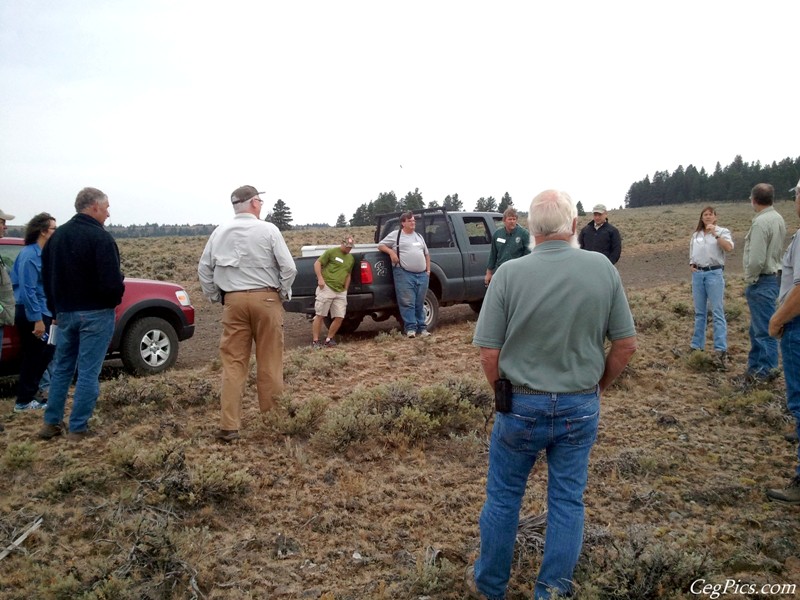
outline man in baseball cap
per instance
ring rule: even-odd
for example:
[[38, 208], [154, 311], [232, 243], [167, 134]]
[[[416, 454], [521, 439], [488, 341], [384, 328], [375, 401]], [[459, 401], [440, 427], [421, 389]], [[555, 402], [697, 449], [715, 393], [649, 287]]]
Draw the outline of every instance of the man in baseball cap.
[[621, 237], [619, 231], [608, 222], [606, 205], [602, 204], [597, 204], [592, 208], [593, 220], [582, 228], [578, 236], [579, 245], [581, 249], [602, 253], [614, 264], [618, 263], [621, 253]]

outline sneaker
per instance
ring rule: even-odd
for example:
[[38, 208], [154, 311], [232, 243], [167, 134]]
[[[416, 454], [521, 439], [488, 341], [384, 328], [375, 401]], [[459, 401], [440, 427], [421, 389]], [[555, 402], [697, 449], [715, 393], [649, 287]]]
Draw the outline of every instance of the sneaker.
[[466, 596], [474, 600], [487, 600], [487, 597], [480, 592], [477, 588], [474, 576], [474, 565], [467, 567], [465, 574], [465, 583], [468, 593]]
[[416, 337], [416, 333], [413, 331], [408, 331], [406, 334], [407, 338], [411, 339]]
[[322, 344], [317, 340], [316, 341], [312, 341], [312, 349], [320, 349], [322, 348]]
[[35, 400], [31, 400], [28, 404], [15, 404], [13, 412], [17, 413], [35, 410], [39, 410], [45, 408], [46, 404], [39, 402]]
[[34, 400], [35, 400], [42, 404], [46, 404], [48, 400], [48, 392], [47, 390], [43, 391], [42, 390], [38, 390], [34, 396]]
[[59, 424], [49, 424], [45, 423], [38, 433], [38, 439], [48, 440], [58, 436], [62, 435], [66, 428], [63, 422]]
[[238, 430], [220, 430], [215, 434], [215, 438], [220, 441], [228, 443], [240, 438]]
[[426, 330], [423, 330], [420, 334], [419, 333], [420, 337], [430, 337], [431, 335], [431, 333]]
[[788, 486], [782, 489], [767, 489], [766, 494], [769, 500], [795, 505], [800, 504], [800, 476], [795, 476], [791, 481]]
[[728, 357], [727, 351], [715, 351], [715, 365], [719, 371], [727, 371]]
[[700, 350], [696, 348], [690, 347], [686, 348], [676, 347], [671, 348], [671, 352], [675, 358], [680, 358], [684, 356], [690, 355], [692, 353]]
[[336, 341], [333, 339], [327, 339], [324, 344], [325, 347], [329, 348], [334, 347], [338, 345]]

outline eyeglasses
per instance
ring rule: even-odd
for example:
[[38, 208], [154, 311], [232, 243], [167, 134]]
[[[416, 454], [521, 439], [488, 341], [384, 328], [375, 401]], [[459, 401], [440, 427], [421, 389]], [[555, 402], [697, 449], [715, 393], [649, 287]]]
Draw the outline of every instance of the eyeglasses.
[[247, 199], [243, 199], [237, 200], [232, 202], [233, 205], [252, 201], [252, 200], [256, 200], [260, 202], [262, 205], [265, 201], [256, 196], [252, 197]]

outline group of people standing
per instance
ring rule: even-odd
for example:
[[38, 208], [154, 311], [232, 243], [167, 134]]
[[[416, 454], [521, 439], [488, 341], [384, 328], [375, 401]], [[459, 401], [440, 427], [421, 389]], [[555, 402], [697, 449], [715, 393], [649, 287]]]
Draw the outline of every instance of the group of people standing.
[[[115, 318], [114, 308], [121, 302], [124, 286], [118, 249], [114, 239], [102, 226], [110, 214], [108, 197], [97, 188], [85, 188], [78, 193], [75, 203], [76, 215], [65, 224], [57, 228], [55, 219], [48, 213], [37, 214], [26, 224], [24, 245], [8, 274], [4, 263], [0, 267], [0, 322], [8, 326], [11, 313], [20, 338], [20, 372], [14, 412], [43, 411], [43, 425], [37, 437], [50, 440], [65, 433], [70, 441], [81, 441], [89, 435], [89, 424], [99, 393], [99, 374], [114, 330]], [[63, 421], [68, 391], [77, 372], [77, 377], [68, 429]], [[48, 369], [50, 377], [49, 393], [37, 398], [41, 380]], [[15, 218], [0, 211], [2, 234], [6, 232], [6, 221]], [[50, 337], [55, 323], [58, 327], [57, 340]], [[10, 282], [13, 295], [13, 305], [7, 287]]]

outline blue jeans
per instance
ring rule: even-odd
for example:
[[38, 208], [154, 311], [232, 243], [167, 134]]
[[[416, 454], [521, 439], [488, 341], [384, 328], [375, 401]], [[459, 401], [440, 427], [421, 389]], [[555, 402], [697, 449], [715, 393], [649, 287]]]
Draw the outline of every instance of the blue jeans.
[[695, 271], [692, 275], [692, 289], [695, 313], [695, 321], [694, 332], [691, 343], [692, 348], [701, 350], [705, 348], [708, 306], [710, 305], [712, 313], [713, 325], [714, 351], [727, 351], [727, 327], [724, 309], [724, 297], [725, 283], [722, 269], [709, 271]]
[[114, 309], [103, 309], [86, 311], [58, 312], [57, 319], [59, 328], [55, 354], [53, 359], [49, 397], [43, 420], [47, 424], [60, 424], [64, 417], [66, 398], [77, 367], [78, 375], [69, 422], [69, 431], [74, 432], [82, 432], [88, 428], [88, 420], [92, 415], [99, 393], [99, 375], [114, 331], [115, 319]]
[[[787, 406], [790, 413], [794, 416], [797, 431], [800, 435], [800, 317], [796, 317], [784, 326], [782, 336], [780, 340], [787, 399]], [[800, 443], [798, 449], [798, 464], [796, 468], [796, 473], [800, 478]]]
[[424, 307], [424, 301], [428, 286], [429, 277], [426, 272], [416, 273], [405, 270], [396, 265], [393, 269], [393, 277], [400, 315], [404, 324], [404, 332], [415, 332], [420, 333], [426, 329]]
[[475, 564], [475, 581], [479, 591], [491, 599], [503, 599], [509, 579], [521, 504], [530, 472], [535, 464], [537, 453], [542, 450], [546, 451], [548, 472], [547, 505], [548, 510], [544, 553], [534, 592], [536, 599], [549, 599], [551, 589], [564, 595], [570, 592], [572, 576], [580, 554], [583, 537], [584, 512], [583, 495], [587, 483], [589, 455], [597, 436], [600, 402], [598, 392], [583, 394], [513, 395], [511, 413], [496, 413], [490, 448], [487, 481], [487, 498], [480, 516], [481, 547], [479, 557]]
[[768, 323], [775, 311], [779, 287], [776, 275], [761, 275], [756, 283], [745, 287], [745, 294], [751, 316], [749, 332], [751, 347], [748, 358], [747, 373], [759, 377], [765, 377], [771, 371], [778, 368], [778, 341], [768, 335]]

